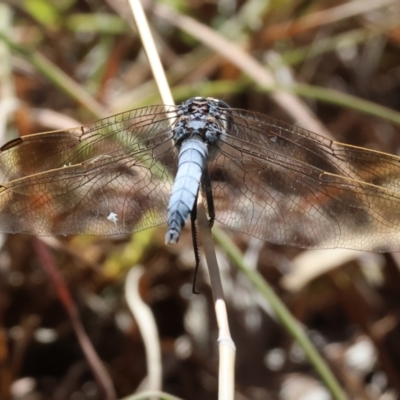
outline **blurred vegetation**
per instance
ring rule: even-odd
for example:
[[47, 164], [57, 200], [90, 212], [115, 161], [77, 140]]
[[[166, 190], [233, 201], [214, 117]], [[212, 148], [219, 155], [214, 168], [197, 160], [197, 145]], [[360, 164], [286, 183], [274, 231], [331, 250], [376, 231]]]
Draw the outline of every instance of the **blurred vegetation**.
[[[310, 116], [337, 141], [400, 155], [400, 7], [397, 0], [353, 1], [287, 1], [172, 0], [144, 3], [176, 103], [196, 95], [219, 97], [235, 107], [254, 110], [310, 128]], [[187, 399], [216, 399], [217, 381], [216, 325], [206, 272], [202, 270], [198, 278], [199, 296], [191, 293], [194, 262], [190, 230], [187, 226], [177, 247], [164, 246], [165, 225], [126, 237], [63, 237], [46, 241], [68, 288], [84, 327], [107, 370], [119, 398], [134, 393], [146, 375], [146, 357], [140, 332], [125, 303], [123, 292], [126, 272], [140, 263], [145, 271], [139, 283], [140, 293], [153, 312], [158, 328], [163, 358], [163, 391]], [[114, 113], [161, 102], [128, 7], [123, 0], [27, 0], [18, 2], [5, 0], [0, 5], [0, 144], [15, 137], [49, 130], [70, 128]], [[269, 282], [306, 329], [351, 398], [394, 400], [399, 397], [400, 349], [399, 301], [400, 273], [398, 255], [355, 254], [339, 251], [314, 252], [260, 242], [237, 232], [228, 232], [244, 253], [247, 261]], [[31, 236], [3, 235], [0, 256], [0, 399], [44, 399], [67, 398], [98, 399], [105, 398], [80, 348], [71, 319], [58, 300], [62, 289], [51, 280]], [[237, 349], [236, 387], [238, 399], [285, 399], [330, 398], [303, 353], [276, 320], [268, 305], [233, 266], [223, 251], [219, 250], [224, 287], [227, 295], [232, 333]], [[165, 9], [191, 19], [183, 31], [180, 18], [169, 18]], [[235, 49], [230, 58], [218, 39], [223, 36]], [[280, 93], [290, 96], [290, 103], [279, 102]], [[195, 21], [210, 29], [201, 35]], [[254, 64], [243, 58], [246, 53]], [[266, 85], [265, 74], [272, 80]]]

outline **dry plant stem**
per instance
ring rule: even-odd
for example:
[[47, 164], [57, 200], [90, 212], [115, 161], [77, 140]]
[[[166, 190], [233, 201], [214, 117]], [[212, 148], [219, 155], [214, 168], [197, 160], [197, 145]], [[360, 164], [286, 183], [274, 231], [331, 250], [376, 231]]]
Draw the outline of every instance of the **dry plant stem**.
[[68, 314], [82, 349], [99, 386], [101, 387], [107, 400], [115, 400], [117, 399], [115, 391], [111, 380], [100, 359], [94, 349], [84, 329], [79, 317], [78, 311], [75, 306], [63, 279], [59, 273], [52, 255], [46, 245], [40, 240], [36, 238], [33, 238], [33, 244], [40, 260], [47, 274], [56, 290], [60, 300]]
[[333, 398], [337, 400], [347, 400], [348, 398], [346, 394], [341, 387], [326, 363], [309, 339], [297, 320], [293, 317], [285, 305], [279, 298], [268, 284], [258, 272], [245, 265], [240, 251], [225, 233], [220, 230], [214, 230], [214, 237], [216, 240], [226, 252], [231, 260], [249, 280], [257, 290], [259, 294], [267, 300], [282, 324], [297, 342], [303, 350], [311, 364], [312, 364], [322, 380], [331, 392]]
[[147, 391], [137, 394], [128, 396], [121, 399], [119, 400], [147, 400], [150, 398], [156, 398], [160, 400], [182, 400], [184, 399], [169, 394], [164, 392], [156, 391]]
[[154, 77], [164, 104], [169, 105], [173, 105], [174, 103], [172, 95], [156, 47], [140, 0], [129, 0], [132, 11], [142, 43], [147, 55], [152, 71]]
[[[148, 306], [143, 301], [139, 292], [139, 281], [144, 272], [144, 268], [138, 265], [130, 269], [127, 276], [125, 284], [125, 295], [128, 306], [134, 317], [141, 333], [145, 349], [148, 372], [146, 385], [146, 389], [157, 391], [162, 389], [162, 379], [161, 356], [160, 340], [153, 314]], [[150, 398], [155, 399], [155, 397]]]
[[[17, 109], [18, 102], [15, 96], [15, 92], [14, 81], [12, 71], [12, 64], [9, 47], [6, 43], [0, 42], [0, 140], [2, 144], [6, 141], [7, 123], [9, 118]], [[0, 32], [11, 32], [12, 16], [11, 9], [5, 4], [0, 4]]]
[[215, 305], [215, 309], [219, 331], [219, 338], [218, 336], [220, 361], [219, 368], [219, 400], [228, 400], [234, 398], [234, 375], [235, 355], [236, 349], [230, 334], [228, 319], [221, 280], [212, 237], [211, 232], [203, 204], [200, 201], [197, 208], [197, 214], [200, 236], [207, 262]]

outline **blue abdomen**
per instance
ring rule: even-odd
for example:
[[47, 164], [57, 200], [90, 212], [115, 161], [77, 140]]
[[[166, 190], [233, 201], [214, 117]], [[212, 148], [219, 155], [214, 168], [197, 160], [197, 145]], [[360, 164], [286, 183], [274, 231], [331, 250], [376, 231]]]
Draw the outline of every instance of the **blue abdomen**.
[[177, 242], [182, 228], [186, 222], [192, 210], [196, 205], [195, 203], [201, 179], [208, 153], [207, 145], [202, 141], [195, 139], [187, 139], [182, 145], [179, 152], [178, 171], [174, 183], [168, 207], [168, 230], [166, 234], [166, 244], [173, 244]]

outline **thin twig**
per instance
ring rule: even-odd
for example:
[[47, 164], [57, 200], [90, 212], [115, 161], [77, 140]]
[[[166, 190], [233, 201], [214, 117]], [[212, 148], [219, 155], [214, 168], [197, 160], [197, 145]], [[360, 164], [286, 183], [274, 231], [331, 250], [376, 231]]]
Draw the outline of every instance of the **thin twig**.
[[182, 400], [184, 399], [169, 394], [164, 392], [158, 391], [147, 391], [141, 393], [125, 397], [120, 400], [148, 400], [149, 398], [153, 398], [155, 397], [161, 400]]
[[209, 271], [212, 290], [214, 298], [215, 308], [219, 333], [218, 339], [220, 355], [219, 374], [219, 400], [228, 400], [234, 398], [234, 375], [235, 355], [236, 351], [235, 346], [230, 334], [226, 305], [217, 261], [211, 231], [203, 204], [199, 201], [197, 212], [199, 227], [199, 231], [206, 258]]
[[[144, 272], [144, 267], [137, 265], [130, 269], [126, 278], [125, 285], [125, 295], [129, 308], [135, 319], [140, 331], [146, 351], [146, 360], [148, 372], [146, 386], [148, 390], [158, 391], [162, 389], [162, 379], [161, 356], [160, 340], [155, 320], [153, 314], [147, 304], [143, 302], [139, 292], [139, 281]], [[156, 397], [150, 397], [154, 399]]]
[[173, 105], [174, 101], [171, 92], [162, 64], [149, 27], [146, 16], [143, 10], [140, 0], [129, 0], [129, 1], [142, 43], [148, 57], [152, 72], [164, 104]]
[[[6, 137], [7, 123], [9, 118], [16, 110], [18, 105], [18, 101], [15, 95], [14, 78], [13, 80], [11, 61], [9, 46], [5, 43], [0, 42], [0, 142], [4, 144]], [[11, 32], [12, 15], [10, 7], [5, 4], [0, 4], [0, 32]]]
[[291, 314], [283, 302], [282, 302], [269, 285], [263, 278], [258, 271], [252, 269], [245, 265], [240, 251], [227, 235], [220, 230], [214, 232], [214, 239], [221, 245], [233, 262], [248, 279], [262, 296], [269, 302], [277, 317], [285, 328], [297, 342], [303, 350], [310, 362], [314, 367], [327, 387], [331, 392], [334, 399], [339, 400], [347, 400], [347, 396], [326, 363], [320, 355], [298, 322]]

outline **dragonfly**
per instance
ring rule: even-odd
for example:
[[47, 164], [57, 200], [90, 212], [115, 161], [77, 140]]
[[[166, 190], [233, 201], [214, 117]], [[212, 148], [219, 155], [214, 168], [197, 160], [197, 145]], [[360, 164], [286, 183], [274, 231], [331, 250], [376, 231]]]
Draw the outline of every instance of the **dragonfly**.
[[228, 227], [272, 243], [315, 249], [328, 248], [345, 248], [377, 252], [400, 251], [400, 157], [332, 141], [317, 134], [259, 113], [229, 107], [224, 101], [212, 98], [194, 97], [176, 106], [148, 106], [119, 114], [73, 129], [39, 133], [12, 140], [0, 148], [0, 232], [42, 235], [67, 235], [71, 234], [108, 235], [126, 234], [167, 223], [166, 243], [176, 243], [187, 220], [194, 215], [199, 193], [207, 208], [210, 225], [214, 220]]

